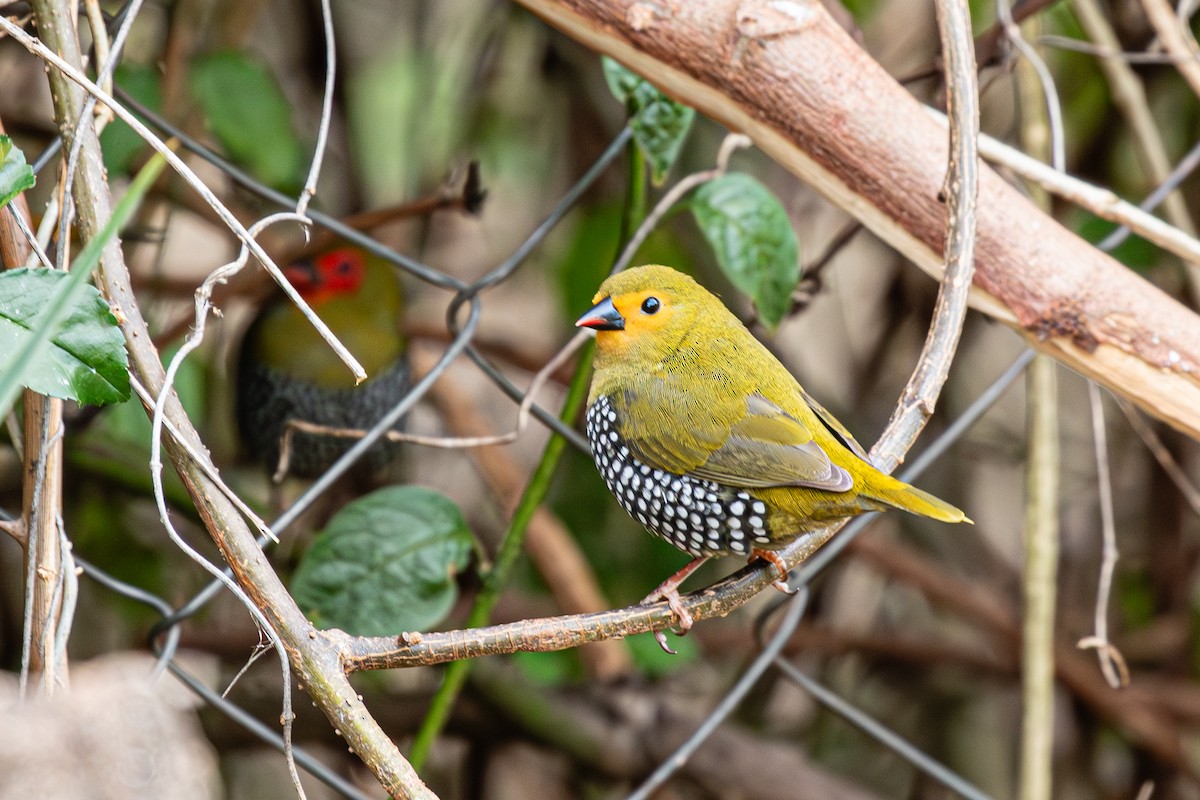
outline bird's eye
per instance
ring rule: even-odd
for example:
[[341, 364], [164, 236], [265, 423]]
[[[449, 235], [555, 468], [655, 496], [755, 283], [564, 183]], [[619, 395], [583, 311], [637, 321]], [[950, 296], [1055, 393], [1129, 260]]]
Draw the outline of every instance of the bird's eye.
[[658, 298], [652, 296], [645, 299], [641, 305], [642, 312], [648, 315], [652, 315], [658, 312], [661, 307], [661, 303]]
[[343, 260], [337, 263], [337, 269], [338, 273], [344, 275], [349, 274], [352, 268], [352, 263], [348, 260]]

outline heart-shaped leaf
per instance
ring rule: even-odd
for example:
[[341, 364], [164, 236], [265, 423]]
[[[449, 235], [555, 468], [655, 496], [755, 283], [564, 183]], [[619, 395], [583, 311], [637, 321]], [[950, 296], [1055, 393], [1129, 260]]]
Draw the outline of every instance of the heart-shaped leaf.
[[[24, 370], [22, 384], [39, 393], [54, 397], [74, 400], [82, 404], [102, 405], [127, 400], [130, 392], [125, 343], [111, 310], [94, 286], [84, 283], [70, 306], [62, 325], [42, 354]], [[71, 276], [66, 272], [39, 268], [10, 270], [0, 273], [0, 373], [9, 371], [17, 354], [34, 338], [38, 319]]]
[[715, 252], [719, 265], [734, 285], [753, 299], [763, 322], [770, 327], [777, 326], [791, 307], [791, 295], [800, 280], [799, 246], [786, 211], [772, 193], [753, 177], [740, 173], [731, 173], [702, 185], [696, 192], [691, 203], [692, 211], [704, 235]]
[[608, 57], [602, 59], [605, 77], [611, 92], [626, 108], [631, 118], [634, 136], [651, 167], [652, 180], [655, 185], [661, 185], [678, 155], [694, 119], [694, 109], [669, 99], [651, 84]]
[[391, 486], [352, 501], [336, 514], [302, 559], [291, 583], [295, 600], [319, 626], [338, 627], [354, 635], [384, 636], [427, 629], [444, 619], [457, 597], [456, 574], [467, 565], [473, 539], [458, 507], [444, 495], [417, 486]]

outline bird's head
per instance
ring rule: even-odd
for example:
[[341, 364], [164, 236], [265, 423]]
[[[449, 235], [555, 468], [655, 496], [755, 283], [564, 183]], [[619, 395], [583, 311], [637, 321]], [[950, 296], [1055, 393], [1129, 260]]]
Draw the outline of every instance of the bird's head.
[[349, 248], [338, 248], [307, 259], [298, 260], [284, 268], [284, 274], [304, 299], [312, 305], [318, 305], [330, 298], [359, 291], [366, 273], [366, 263], [363, 253]]
[[596, 330], [598, 356], [603, 360], [609, 357], [638, 362], [645, 366], [659, 362], [677, 348], [703, 315], [712, 315], [716, 309], [725, 310], [720, 301], [688, 276], [666, 266], [649, 265], [629, 269], [610, 277], [601, 286], [593, 299], [595, 305], [576, 322], [576, 326]]

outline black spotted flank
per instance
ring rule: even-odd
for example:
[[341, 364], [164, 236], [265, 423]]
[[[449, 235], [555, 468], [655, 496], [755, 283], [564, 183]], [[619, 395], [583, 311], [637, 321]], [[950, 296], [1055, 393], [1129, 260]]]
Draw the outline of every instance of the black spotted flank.
[[586, 432], [596, 464], [607, 486], [624, 509], [651, 532], [683, 551], [697, 557], [727, 554], [748, 555], [753, 548], [771, 544], [765, 504], [744, 490], [725, 486], [710, 480], [674, 474], [644, 464], [633, 456], [619, 435], [617, 414], [608, 398], [602, 396], [587, 410]]

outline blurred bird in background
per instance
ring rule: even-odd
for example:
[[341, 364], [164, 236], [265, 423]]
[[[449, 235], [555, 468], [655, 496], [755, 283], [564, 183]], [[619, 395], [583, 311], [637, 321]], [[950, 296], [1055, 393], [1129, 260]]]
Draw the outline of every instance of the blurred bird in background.
[[[237, 418], [242, 439], [253, 458], [275, 471], [279, 465], [281, 438], [290, 419], [332, 428], [368, 429], [402, 398], [409, 386], [409, 368], [406, 356], [406, 340], [402, 330], [403, 294], [395, 269], [355, 248], [341, 247], [288, 265], [283, 272], [336, 336], [357, 357], [370, 377], [357, 387], [352, 374], [299, 311], [279, 290], [266, 302], [246, 332], [240, 349], [236, 383]], [[357, 439], [295, 431], [291, 438], [287, 472], [304, 477], [317, 477], [354, 444]], [[362, 458], [356, 473], [369, 476], [385, 467], [395, 446], [380, 442]]]

